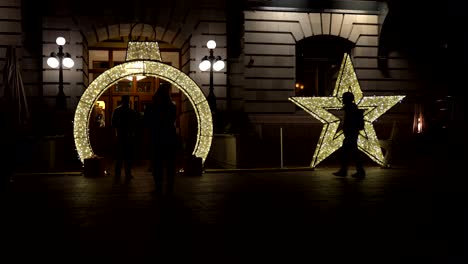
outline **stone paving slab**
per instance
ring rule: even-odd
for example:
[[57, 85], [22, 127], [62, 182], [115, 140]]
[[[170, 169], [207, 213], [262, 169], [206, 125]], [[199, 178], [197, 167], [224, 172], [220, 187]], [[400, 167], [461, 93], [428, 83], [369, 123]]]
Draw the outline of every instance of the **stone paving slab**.
[[104, 259], [106, 263], [117, 262], [145, 263], [171, 259], [159, 263], [173, 263], [179, 261], [225, 263], [266, 262], [277, 261], [291, 263], [363, 263], [466, 263], [467, 235], [467, 208], [464, 203], [466, 180], [455, 172], [447, 169], [423, 169], [417, 168], [387, 169], [369, 167], [366, 179], [340, 178], [331, 175], [337, 168], [320, 168], [313, 170], [206, 171], [201, 177], [177, 176], [175, 194], [171, 197], [156, 197], [152, 194], [153, 184], [150, 173], [142, 167], [136, 171], [134, 180], [129, 183], [114, 183], [112, 177], [86, 178], [78, 173], [30, 175], [16, 176], [9, 191], [2, 196], [2, 257], [14, 259], [18, 264], [24, 259], [39, 261], [88, 260]]

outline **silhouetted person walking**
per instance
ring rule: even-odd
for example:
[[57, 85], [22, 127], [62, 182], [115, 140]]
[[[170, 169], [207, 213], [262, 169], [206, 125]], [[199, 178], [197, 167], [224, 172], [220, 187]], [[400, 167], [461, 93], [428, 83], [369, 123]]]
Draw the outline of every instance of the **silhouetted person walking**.
[[343, 177], [347, 176], [348, 166], [349, 161], [352, 157], [354, 159], [356, 168], [356, 173], [353, 174], [352, 177], [359, 178], [365, 178], [365, 172], [358, 148], [358, 141], [359, 131], [363, 129], [363, 119], [362, 110], [358, 109], [358, 108], [354, 101], [354, 97], [353, 93], [349, 92], [344, 92], [342, 98], [343, 102], [344, 118], [342, 127], [343, 127], [344, 138], [342, 148], [341, 167], [338, 172], [332, 173], [336, 176], [340, 176]]
[[176, 117], [176, 105], [172, 102], [170, 93], [171, 85], [168, 83], [162, 83], [153, 97], [153, 103], [149, 110], [145, 115], [146, 121], [150, 129], [151, 145], [152, 172], [155, 185], [155, 194], [160, 195], [163, 193], [164, 176], [166, 176], [166, 194], [169, 195], [173, 194], [176, 167], [177, 141], [178, 139], [175, 125]]
[[133, 177], [131, 171], [134, 152], [134, 141], [137, 122], [137, 112], [130, 108], [130, 99], [128, 95], [123, 95], [121, 98], [121, 103], [114, 111], [112, 115], [111, 125], [115, 128], [117, 140], [116, 158], [115, 167], [115, 179], [116, 181], [120, 180], [122, 165], [124, 165], [125, 175], [125, 179], [128, 183]]

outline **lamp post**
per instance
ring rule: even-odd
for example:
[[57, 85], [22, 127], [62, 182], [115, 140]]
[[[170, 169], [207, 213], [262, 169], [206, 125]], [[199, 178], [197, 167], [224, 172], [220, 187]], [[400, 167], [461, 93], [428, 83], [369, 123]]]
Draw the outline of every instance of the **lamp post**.
[[58, 53], [52, 52], [47, 60], [48, 66], [54, 69], [58, 67], [59, 71], [59, 82], [58, 93], [56, 99], [56, 108], [59, 110], [66, 110], [66, 98], [63, 89], [63, 67], [70, 68], [74, 66], [74, 62], [71, 58], [71, 54], [63, 52], [63, 46], [66, 42], [64, 37], [59, 36], [56, 40], [59, 49]]
[[225, 68], [225, 64], [221, 57], [222, 56], [214, 56], [214, 50], [216, 47], [216, 43], [214, 40], [210, 40], [206, 43], [210, 53], [209, 56], [204, 56], [199, 66], [201, 71], [205, 71], [210, 70], [210, 80], [209, 93], [207, 97], [208, 103], [212, 112], [216, 112], [216, 97], [214, 93], [213, 80], [213, 70], [220, 71]]

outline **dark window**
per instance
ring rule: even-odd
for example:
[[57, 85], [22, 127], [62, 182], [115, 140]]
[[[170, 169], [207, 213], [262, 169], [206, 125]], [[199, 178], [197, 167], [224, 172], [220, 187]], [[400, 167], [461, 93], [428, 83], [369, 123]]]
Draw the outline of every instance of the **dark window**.
[[93, 61], [93, 68], [96, 69], [108, 69], [110, 66], [109, 61]]
[[138, 81], [137, 84], [137, 92], [142, 93], [148, 93], [153, 94], [153, 82], [152, 78], [146, 78], [145, 81]]
[[115, 84], [113, 93], [114, 92], [117, 93], [130, 93], [132, 89], [133, 82], [131, 81], [126, 80], [122, 80]]
[[349, 53], [354, 46], [354, 43], [340, 37], [325, 35], [321, 35], [303, 39], [296, 44], [296, 96], [328, 96], [332, 93], [344, 54]]

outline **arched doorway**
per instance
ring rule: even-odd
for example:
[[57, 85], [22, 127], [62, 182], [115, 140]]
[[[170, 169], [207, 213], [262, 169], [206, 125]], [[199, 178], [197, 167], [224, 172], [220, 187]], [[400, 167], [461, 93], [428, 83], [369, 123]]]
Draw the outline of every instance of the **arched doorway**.
[[306, 38], [296, 42], [296, 96], [326, 96], [331, 95], [336, 81], [336, 77], [344, 54], [350, 54], [352, 49], [356, 45], [352, 42], [343, 38], [331, 35], [319, 35]]

